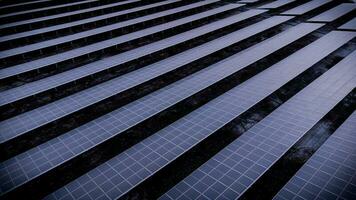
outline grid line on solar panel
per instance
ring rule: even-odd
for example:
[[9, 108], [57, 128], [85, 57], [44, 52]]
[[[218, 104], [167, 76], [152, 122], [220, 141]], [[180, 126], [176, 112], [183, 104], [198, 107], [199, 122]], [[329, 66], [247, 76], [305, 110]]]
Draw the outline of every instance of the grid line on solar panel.
[[300, 198], [307, 199], [356, 199], [356, 168], [356, 137], [355, 133], [356, 127], [356, 112], [354, 112], [327, 140], [313, 155], [276, 195], [273, 199], [296, 199]]
[[[145, 50], [149, 46], [140, 47], [122, 54], [115, 56], [96, 62], [71, 70], [52, 76], [11, 89], [0, 93], [2, 97], [0, 100], [0, 106], [8, 104], [25, 97], [37, 94], [40, 92], [54, 88], [59, 86], [99, 72], [98, 70], [103, 71], [108, 69], [119, 64], [122, 64], [132, 60], [137, 59], [147, 54], [147, 53], [151, 54], [155, 51], [159, 50], [167, 46], [162, 43], [174, 45], [181, 41], [170, 42], [171, 39], [166, 39], [156, 43], [148, 44], [159, 48], [152, 48], [152, 51], [148, 52]], [[246, 19], [260, 14], [266, 11], [251, 10], [214, 22], [192, 30], [190, 31], [195, 31], [196, 33], [189, 34], [188, 37], [180, 37], [186, 40], [214, 31]], [[144, 54], [138, 52], [144, 48]], [[187, 33], [183, 33], [182, 35], [187, 35]], [[282, 18], [285, 19], [291, 19], [289, 18]]]
[[292, 15], [301, 15], [313, 10], [332, 1], [333, 0], [313, 0], [311, 1], [306, 3], [299, 6], [286, 11], [281, 13], [281, 14]]
[[27, 72], [35, 70], [39, 70], [58, 63], [66, 61], [73, 60], [81, 56], [87, 55], [91, 53], [97, 52], [107, 48], [113, 47], [120, 44], [136, 39], [176, 27], [181, 25], [190, 23], [204, 18], [231, 10], [241, 6], [236, 4], [237, 5], [227, 5], [216, 8], [200, 13], [170, 22], [149, 28], [145, 29], [121, 36], [96, 43], [61, 53], [51, 56], [29, 62], [6, 68], [0, 70], [0, 79], [2, 79], [18, 75]]
[[[190, 199], [194, 194], [193, 198], [203, 197], [211, 197], [213, 196], [225, 198], [237, 198], [247, 190], [254, 182], [259, 177], [274, 163], [301, 137], [346, 95], [356, 86], [356, 68], [351, 64], [355, 62], [356, 51], [354, 52], [305, 88], [258, 123], [204, 164], [187, 177], [164, 195], [163, 194], [162, 199]], [[323, 39], [323, 44], [339, 42], [325, 36]], [[343, 32], [332, 32], [330, 35], [336, 34], [342, 37]], [[179, 190], [181, 185], [185, 185], [184, 190]], [[203, 184], [209, 179], [209, 185]]]
[[[162, 17], [177, 13], [185, 10], [192, 7], [188, 5], [164, 11], [141, 17], [126, 21], [93, 29], [62, 37], [44, 41], [24, 46], [2, 51], [0, 55], [0, 59], [4, 59], [4, 58], [18, 55], [22, 54], [26, 54], [32, 51], [40, 50], [41, 49], [72, 42], [79, 39], [86, 38], [107, 32], [108, 32], [129, 26]], [[168, 3], [177, 2], [180, 0], [175, 0]]]
[[[260, 100], [267, 96], [282, 84], [288, 81], [294, 74], [283, 76], [285, 79], [274, 80], [273, 77], [262, 72], [239, 86], [206, 104], [158, 132], [100, 166], [56, 192], [51, 197], [57, 196], [59, 200], [66, 195], [76, 195], [76, 189], [85, 190], [85, 194], [89, 194], [91, 191], [81, 187], [84, 183], [95, 181], [104, 193], [115, 195], [109, 198], [117, 198], [170, 162], [223, 125], [236, 116], [240, 114]], [[221, 69], [228, 71], [243, 67], [255, 62], [270, 53], [288, 44], [320, 26], [315, 24], [301, 24], [286, 31], [258, 45], [238, 54], [232, 58], [219, 63], [216, 67], [211, 70], [209, 76], [203, 76], [199, 78], [206, 81], [222, 74]], [[98, 178], [104, 175], [96, 173], [111, 170], [111, 175], [120, 178], [104, 180]], [[184, 91], [195, 83], [185, 82], [181, 90]], [[112, 188], [100, 187], [109, 184], [110, 180], [116, 186]], [[64, 192], [64, 190], [72, 191], [71, 194]], [[175, 90], [170, 93], [175, 94], [179, 91]], [[274, 73], [280, 74], [279, 70], [275, 70]], [[282, 40], [284, 44], [278, 43]]]
[[[263, 43], [259, 49], [253, 48], [246, 52], [243, 56], [233, 59], [229, 59], [222, 64], [231, 65], [239, 59], [243, 58], [246, 60], [239, 66], [231, 67], [219, 76], [216, 75], [222, 65], [215, 65], [203, 70], [193, 77], [188, 77], [132, 103], [76, 129], [22, 154], [0, 164], [1, 168], [8, 166], [15, 165], [14, 163], [19, 162], [21, 167], [26, 161], [26, 168], [39, 169], [44, 168], [42, 166], [52, 167], [57, 165], [61, 162], [81, 153], [86, 150], [108, 139], [132, 126], [161, 111], [187, 97], [201, 90], [218, 81], [274, 51], [284, 45], [277, 45], [273, 48], [268, 50], [264, 50], [266, 46], [271, 45], [272, 40], [263, 45]], [[223, 45], [224, 39], [226, 44], [233, 42], [233, 38], [240, 40], [254, 33], [248, 33], [255, 27], [250, 27], [229, 35], [221, 39], [217, 39], [215, 43], [204, 45], [180, 54], [187, 58], [178, 59], [175, 57], [166, 59], [166, 61], [161, 61], [153, 72], [160, 70], [169, 63], [176, 64], [183, 62], [188, 63], [191, 59], [191, 55], [197, 56], [204, 55], [202, 49], [217, 47]], [[291, 17], [274, 17], [267, 20], [267, 27], [275, 25], [289, 19]], [[28, 173], [27, 177], [36, 175], [42, 172], [41, 170], [23, 170], [24, 173]], [[146, 74], [144, 69], [141, 71], [133, 72], [131, 76], [133, 78], [142, 76], [141, 74]], [[310, 26], [299, 26], [313, 30], [321, 26], [318, 25], [312, 25]], [[34, 157], [33, 155], [42, 162], [30, 162], [28, 158]], [[261, 51], [258, 55], [251, 56], [252, 52]], [[296, 38], [292, 37], [287, 39], [287, 44]], [[311, 30], [299, 34], [305, 35]], [[118, 85], [107, 84], [115, 88]], [[247, 36], [243, 36], [246, 30]], [[156, 67], [156, 63], [151, 66]], [[49, 153], [51, 156], [47, 157]]]
[[[102, 15], [88, 18], [86, 19], [79, 20], [72, 22], [56, 25], [38, 29], [13, 34], [0, 37], [1, 42], [18, 38], [28, 37], [34, 35], [45, 34], [48, 32], [50, 32], [62, 30], [70, 27], [82, 25], [94, 22], [103, 20], [114, 17], [121, 16], [127, 14], [138, 12], [146, 9], [153, 8], [159, 6], [164, 5], [168, 2], [170, 3], [172, 1], [168, 1], [166, 2], [160, 2], [143, 6], [133, 8], [112, 13]], [[18, 23], [16, 24], [12, 24], [0, 25], [0, 29], [13, 27], [11, 25], [15, 26], [24, 25], [19, 23]], [[27, 22], [24, 24], [26, 24], [31, 22]]]
[[17, 12], [3, 15], [0, 15], [0, 19], [3, 18], [12, 16], [16, 16], [22, 14], [26, 14], [41, 11], [47, 11], [49, 9], [64, 8], [69, 6], [78, 5], [85, 3], [95, 2], [99, 0], [86, 0], [84, 1], [76, 2], [72, 3], [68, 3], [63, 5], [50, 6], [50, 7], [34, 9], [33, 10], [29, 10]]
[[330, 22], [352, 11], [356, 8], [356, 3], [344, 3], [337, 6], [310, 19], [307, 21], [314, 22]]
[[[0, 141], [4, 142], [19, 135], [60, 118], [81, 109], [121, 92], [129, 88], [148, 80], [155, 74], [148, 73], [140, 79], [136, 78], [127, 79], [125, 76], [121, 79], [127, 80], [118, 85], [113, 83], [113, 81], [92, 87], [74, 94], [17, 116], [0, 122], [4, 134], [0, 136]], [[89, 73], [93, 74], [99, 71], [105, 70], [105, 67], [111, 67], [115, 65], [137, 59], [142, 56], [151, 54], [153, 50], [159, 50], [173, 44], [186, 41], [192, 37], [199, 36], [199, 34], [206, 33], [212, 29], [219, 28], [218, 22], [216, 22], [214, 27], [209, 25], [180, 34], [174, 37], [163, 40], [148, 46], [144, 46], [134, 50], [124, 53], [109, 59], [96, 62], [86, 66], [88, 68], [79, 68], [48, 78], [38, 82], [41, 84], [45, 83], [45, 86], [50, 86], [51, 82], [47, 80], [53, 80], [58, 83], [61, 80], [70, 80], [74, 78], [80, 78]], [[4, 97], [1, 102], [12, 99], [14, 94], [10, 92], [1, 93]], [[243, 18], [257, 13], [252, 13], [245, 14]], [[277, 18], [274, 19], [281, 19], [285, 21], [291, 18]], [[20, 93], [25, 94], [26, 90], [20, 90]], [[24, 87], [30, 91], [37, 88], [30, 89], [24, 86]], [[148, 47], [153, 47], [148, 51], [147, 52]], [[35, 82], [29, 86], [33, 86], [36, 82]], [[282, 21], [276, 20], [277, 23]], [[239, 39], [240, 37], [235, 38]]]
[[259, 7], [257, 8], [262, 9], [275, 9], [290, 3], [296, 1], [294, 0], [277, 0], [272, 2]]

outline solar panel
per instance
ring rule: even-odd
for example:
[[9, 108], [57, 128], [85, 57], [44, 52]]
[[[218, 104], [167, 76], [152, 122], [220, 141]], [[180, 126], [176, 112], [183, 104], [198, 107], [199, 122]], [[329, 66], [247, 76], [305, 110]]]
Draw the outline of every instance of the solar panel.
[[[154, 51], [158, 51], [166, 47], [166, 44], [175, 45], [185, 40], [186, 41], [203, 34], [214, 31], [246, 19], [260, 14], [266, 11], [252, 10], [240, 14], [223, 19], [193, 30], [196, 34], [189, 32], [174, 36], [171, 38], [139, 48], [132, 50], [131, 51], [96, 62], [68, 71], [46, 78], [9, 90], [0, 93], [2, 97], [0, 100], [0, 106], [8, 104], [25, 97], [37, 94], [40, 92], [51, 89], [70, 82], [78, 80], [78, 79], [110, 68], [139, 58], [148, 54], [152, 54]], [[291, 19], [289, 18], [275, 18], [278, 19]], [[152, 49], [148, 53], [147, 49]], [[181, 38], [179, 40], [173, 38]]]
[[30, 71], [42, 69], [55, 64], [66, 61], [73, 61], [77, 58], [91, 53], [95, 53], [106, 48], [113, 47], [120, 44], [149, 35], [156, 33], [194, 21], [223, 12], [234, 9], [243, 5], [235, 5], [231, 6], [223, 6], [207, 11], [190, 16], [160, 25], [138, 31], [125, 35], [110, 39], [100, 42], [85, 46], [51, 56], [29, 62], [21, 64], [0, 70], [0, 79], [8, 78], [14, 76]]
[[[356, 158], [354, 128], [356, 114], [353, 110], [356, 81], [356, 38], [354, 13], [356, 4], [351, 1], [313, 0], [302, 1], [288, 0], [189, 1], [175, 0], [140, 1], [136, 0], [17, 0], [2, 0], [0, 4], [0, 79], [0, 189], [0, 199], [77, 199], [226, 199], [249, 198], [257, 191], [276, 199], [356, 199]], [[296, 147], [312, 143], [313, 150], [296, 166], [289, 157]], [[281, 176], [282, 183], [268, 179]], [[322, 137], [317, 146], [314, 140]], [[281, 165], [289, 167], [280, 171]], [[318, 128], [318, 134], [312, 134]]]
[[[133, 8], [116, 12], [97, 16], [88, 18], [87, 19], [77, 20], [76, 21], [48, 27], [33, 30], [0, 37], [0, 41], [4, 41], [17, 38], [29, 36], [36, 34], [43, 34], [50, 31], [56, 31], [73, 26], [76, 26], [86, 24], [91, 22], [95, 22], [101, 20], [107, 19], [112, 17], [121, 16], [126, 14], [138, 12], [144, 10], [158, 6], [164, 5], [172, 2], [169, 0], [166, 2], [160, 2], [143, 6]], [[39, 22], [43, 19], [41, 18], [36, 18], [38, 19], [33, 19], [1, 25], [0, 24], [0, 28], [8, 28], [23, 25]], [[130, 1], [129, 3], [131, 3], [131, 0]]]
[[240, 0], [239, 3], [254, 3], [260, 1], [258, 0]]
[[41, 8], [30, 10], [17, 12], [3, 15], [0, 15], [0, 18], [3, 18], [12, 16], [16, 16], [22, 14], [26, 14], [34, 12], [43, 11], [45, 11], [49, 9], [53, 9], [64, 8], [69, 6], [78, 5], [86, 3], [95, 2], [99, 0], [84, 0], [86, 1], [82, 1], [70, 3], [62, 5], [50, 6], [51, 7]]
[[[48, 166], [41, 170], [36, 170], [38, 173], [56, 165], [60, 162], [67, 160], [100, 143], [140, 122], [162, 110], [203, 89], [232, 73], [251, 63], [250, 57], [252, 50], [244, 56], [247, 63], [242, 63], [240, 67], [233, 66], [219, 77], [214, 76], [221, 65], [216, 65], [213, 69], [209, 68], [199, 73], [201, 75], [194, 78], [188, 77], [179, 82], [177, 82], [150, 95], [134, 102], [96, 120], [89, 124], [83, 126], [46, 143], [5, 162], [0, 168], [5, 168], [19, 162], [23, 164], [22, 162], [26, 161], [26, 165], [33, 169], [39, 168], [39, 166]], [[181, 57], [180, 64], [188, 63], [193, 61], [191, 55], [198, 56], [194, 59], [199, 59], [199, 54], [204, 57], [203, 48], [221, 45], [231, 44], [237, 40], [241, 40], [248, 36], [243, 36], [244, 31], [238, 31], [221, 39], [216, 40], [213, 44], [208, 44], [183, 53], [185, 57]], [[170, 66], [174, 67], [173, 59], [176, 63], [178, 59], [170, 58], [151, 66], [158, 67], [150, 72], [149, 69], [135, 72], [124, 78], [119, 79], [115, 85], [111, 82], [105, 85], [110, 87], [97, 91], [111, 91], [112, 88], [120, 87], [120, 84], [124, 85], [128, 81], [146, 74], [151, 74], [156, 72], [164, 67], [168, 68], [168, 63], [171, 63]], [[267, 21], [268, 26], [275, 25], [289, 19], [289, 17], [274, 17]], [[48, 155], [39, 152], [50, 151], [54, 153], [48, 158], [40, 156], [32, 163], [27, 160], [35, 155]], [[102, 129], [110, 124], [114, 124], [116, 128], [108, 129]], [[254, 58], [258, 60], [261, 56], [265, 56], [265, 50], [258, 58]], [[236, 61], [239, 57], [230, 61], [230, 65]], [[24, 173], [30, 173], [34, 170], [24, 170]], [[174, 97], [168, 97], [173, 93], [177, 95]], [[266, 51], [270, 53], [276, 50], [274, 49]], [[189, 85], [194, 86], [189, 90], [187, 89]], [[186, 90], [180, 91], [181, 88], [186, 88]], [[252, 29], [244, 29], [248, 32]], [[260, 48], [267, 46], [263, 44]], [[27, 177], [32, 177], [31, 175], [27, 174]], [[40, 159], [40, 163], [35, 161]], [[87, 94], [84, 98], [88, 98]], [[279, 46], [274, 48], [281, 48]], [[77, 100], [79, 98], [72, 98]]]
[[313, 0], [309, 2], [308, 2], [297, 7], [291, 9], [287, 11], [281, 13], [281, 14], [292, 15], [301, 15], [311, 11], [315, 9], [332, 1], [333, 0]]
[[[20, 21], [18, 22], [6, 23], [6, 25], [15, 25], [26, 24], [43, 21], [53, 19], [80, 14], [83, 14], [87, 12], [100, 10], [101, 9], [110, 8], [116, 6], [123, 5], [135, 2], [137, 2], [140, 0], [125, 0], [127, 1], [122, 1], [108, 4], [108, 5], [99, 6], [85, 9], [77, 10], [78, 11], [67, 12], [59, 14], [42, 17], [31, 19]], [[153, 6], [156, 5], [157, 5], [157, 4], [149, 4]], [[161, 1], [158, 5], [163, 4], [162, 3]]]
[[38, 3], [43, 2], [48, 2], [51, 0], [38, 0], [30, 2], [25, 2], [13, 4], [1, 7], [1, 9], [9, 9], [14, 7], [23, 6], [30, 4]]
[[290, 180], [273, 199], [277, 199], [329, 199], [355, 199], [356, 197], [355, 189], [356, 185], [356, 168], [356, 137], [355, 133], [356, 127], [356, 112], [354, 112], [330, 137]]
[[343, 3], [325, 12], [310, 19], [307, 21], [316, 22], [330, 22], [350, 12], [356, 8], [356, 5], [352, 3]]
[[[272, 85], [266, 83], [271, 83], [271, 77], [260, 74], [261, 78], [251, 79], [237, 88], [222, 95], [182, 118], [112, 159], [56, 192], [51, 197], [55, 196], [60, 199], [69, 193], [64, 191], [73, 191], [71, 195], [75, 195], [75, 189], [85, 190], [84, 194], [90, 196], [89, 191], [81, 186], [89, 182], [94, 182], [98, 185], [105, 185], [106, 181], [114, 183], [109, 187], [99, 187], [103, 191], [98, 194], [112, 194], [111, 199], [116, 198], [124, 194], [133, 187], [150, 176], [180, 155], [187, 151], [192, 147], [232, 119], [266, 96], [275, 89]], [[204, 73], [199, 74], [195, 76], [201, 80], [208, 81], [218, 77], [220, 81], [223, 75], [231, 70], [236, 71], [239, 67], [240, 69], [273, 52], [287, 44], [320, 27], [320, 25], [308, 24], [300, 24], [298, 28], [294, 27], [272, 38], [242, 52], [233, 57], [221, 62], [214, 68]], [[183, 82], [180, 87], [186, 90], [199, 84], [199, 82], [187, 82]], [[117, 177], [117, 179], [103, 179], [98, 177], [105, 175], [100, 173], [110, 169], [112, 177]], [[178, 94], [184, 91], [174, 90], [169, 94]], [[284, 44], [276, 42], [282, 40]], [[151, 107], [153, 107], [149, 104], [142, 104]], [[304, 30], [304, 32], [297, 32], [300, 30]], [[300, 29], [303, 25], [306, 28]], [[287, 80], [280, 79], [282, 82]], [[224, 70], [220, 69], [224, 66]], [[187, 79], [191, 81], [195, 79]]]
[[[44, 48], [54, 47], [57, 45], [61, 45], [70, 43], [74, 41], [82, 38], [86, 38], [108, 32], [129, 26], [147, 21], [161, 17], [166, 16], [184, 11], [193, 7], [190, 5], [186, 5], [188, 6], [184, 6], [177, 8], [175, 8], [165, 11], [146, 16], [141, 17], [119, 23], [111, 24], [113, 25], [104, 26], [99, 28], [93, 29], [75, 34], [70, 35], [58, 38], [37, 43], [7, 50], [1, 52], [0, 59], [8, 57], [22, 54], [37, 50], [40, 50]], [[179, 0], [168, 2], [171, 3]]]
[[[188, 199], [204, 197], [235, 199], [242, 195], [247, 189], [295, 143], [334, 106], [356, 86], [356, 69], [353, 64], [356, 58], [354, 52], [319, 78], [258, 123], [204, 164], [165, 194], [160, 199], [177, 199], [181, 196]], [[302, 55], [303, 63], [308, 62], [309, 59], [314, 60], [310, 53], [325, 56], [334, 49], [328, 49], [326, 53], [320, 45], [338, 47], [342, 43], [353, 38], [356, 33], [336, 32], [332, 32], [318, 41], [311, 46], [299, 51], [299, 55]], [[278, 66], [281, 68], [287, 68], [289, 63], [281, 62]], [[276, 75], [281, 78], [284, 77], [284, 74]], [[296, 65], [292, 67], [299, 67], [304, 65]], [[282, 72], [288, 73], [287, 69]], [[321, 49], [317, 54], [317, 49]], [[275, 81], [276, 77], [271, 79]], [[301, 60], [300, 56], [297, 60]], [[330, 97], [332, 93], [333, 98]]]
[[[104, 88], [100, 85], [83, 91], [38, 108], [25, 113], [16, 117], [0, 122], [0, 125], [5, 133], [0, 141], [6, 141], [33, 129], [70, 114], [78, 110], [93, 104], [130, 88], [150, 79], [133, 79], [129, 82], [124, 76], [123, 79], [117, 87], [112, 84], [103, 83], [111, 89], [108, 90], [103, 90]], [[118, 61], [122, 63], [140, 58], [140, 57], [165, 48], [171, 45], [183, 42], [200, 35], [202, 33], [206, 33], [206, 31], [220, 27], [219, 26], [207, 26], [201, 27], [201, 31], [197, 30], [193, 32], [186, 32], [150, 45], [151, 49], [144, 46], [133, 51], [131, 51], [118, 55]], [[109, 67], [113, 66], [113, 59], [105, 60], [91, 64], [88, 66], [92, 73], [98, 72], [104, 70], [103, 66]], [[78, 71], [83, 73], [76, 77], [81, 77], [84, 72], [88, 72], [87, 68], [79, 68], [68, 72], [70, 74], [77, 74]], [[276, 22], [284, 21], [291, 18], [286, 17], [284, 18], [280, 18]], [[151, 77], [155, 74], [150, 73], [143, 77], [146, 78]], [[61, 109], [57, 112], [52, 112], [57, 109]], [[4, 100], [6, 100], [6, 96], [4, 94]], [[102, 65], [106, 62], [108, 62], [106, 65]], [[63, 76], [59, 76], [59, 78], [63, 78]], [[18, 124], [15, 128], [14, 124]], [[238, 36], [236, 39], [240, 39]]]
[[276, 0], [278, 1], [274, 1], [270, 3], [268, 3], [262, 6], [261, 6], [257, 8], [264, 9], [275, 9], [290, 3], [296, 1], [294, 0]]
[[[169, 11], [165, 11], [146, 16], [141, 17], [121, 22], [122, 23], [117, 23], [98, 28], [93, 29], [62, 37], [37, 43], [30, 45], [24, 46], [21, 48], [8, 49], [10, 50], [2, 52], [10, 55], [15, 55], [21, 53], [27, 53], [22, 49], [28, 49], [28, 51], [33, 51], [37, 49], [63, 44], [66, 42], [70, 42], [80, 38], [92, 36], [96, 34], [107, 32], [117, 29], [125, 27], [131, 25], [140, 23], [160, 17], [170, 13], [176, 13], [174, 8]], [[33, 37], [37, 35], [42, 33], [37, 30], [34, 31], [23, 32], [2, 37], [0, 37], [0, 42], [7, 42], [16, 39], [20, 39], [26, 37]], [[178, 0], [171, 1], [165, 1], [164, 4], [162, 2], [158, 4], [151, 4], [158, 6], [166, 5], [180, 1]], [[55, 30], [53, 26], [51, 31]], [[5, 55], [1, 56], [4, 57]]]
[[339, 27], [337, 28], [341, 29], [352, 30], [356, 30], [356, 18], [355, 18], [351, 20]]

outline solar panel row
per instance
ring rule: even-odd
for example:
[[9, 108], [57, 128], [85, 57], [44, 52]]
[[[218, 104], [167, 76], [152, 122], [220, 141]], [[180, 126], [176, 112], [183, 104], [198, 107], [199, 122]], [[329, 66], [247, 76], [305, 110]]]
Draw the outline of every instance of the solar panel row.
[[[30, 1], [0, 3], [0, 50], [0, 106], [3, 111], [0, 129], [0, 198], [17, 199], [26, 195], [30, 199], [131, 199], [135, 188], [148, 187], [146, 183], [166, 168], [178, 166], [175, 161], [182, 159], [215, 133], [253, 109], [258, 104], [269, 100], [271, 96], [307, 77], [310, 70], [318, 69], [310, 83], [295, 91], [275, 109], [267, 111], [266, 116], [250, 128], [246, 128], [218, 153], [209, 155], [204, 164], [192, 167], [191, 172], [159, 193], [160, 199], [238, 199], [274, 166], [276, 162], [316, 125], [338, 104], [355, 89], [356, 83], [355, 4], [346, 1], [314, 0], [299, 1], [289, 0], [264, 1], [260, 0], [224, 1], [216, 0], [196, 1], [176, 0], [158, 1], [132, 0], [115, 1], [97, 0], [50, 1], [46, 0]], [[330, 198], [355, 199], [356, 178], [354, 113], [326, 141], [286, 184], [278, 189], [275, 199], [325, 199]], [[223, 87], [224, 81], [238, 75], [249, 77], [230, 83], [230, 87]], [[215, 95], [197, 98], [211, 90], [217, 90]], [[173, 118], [160, 123], [159, 116]], [[331, 65], [330, 69], [322, 68], [322, 62]], [[175, 174], [168, 174], [166, 179], [173, 178]], [[131, 91], [144, 90], [137, 95]], [[196, 106], [185, 107], [187, 102]], [[350, 104], [356, 105], [352, 99]]]

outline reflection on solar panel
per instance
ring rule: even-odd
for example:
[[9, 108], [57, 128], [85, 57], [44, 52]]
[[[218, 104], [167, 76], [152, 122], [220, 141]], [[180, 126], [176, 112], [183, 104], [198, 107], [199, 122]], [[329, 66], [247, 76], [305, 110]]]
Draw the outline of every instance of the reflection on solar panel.
[[[240, 197], [274, 166], [276, 162], [315, 126], [322, 123], [323, 117], [343, 103], [346, 96], [355, 95], [356, 77], [355, 4], [346, 1], [312, 0], [303, 1], [287, 0], [264, 1], [258, 0], [227, 1], [213, 0], [160, 0], [150, 1], [128, 0], [24, 0], [18, 1], [2, 0], [0, 7], [0, 198], [11, 199], [78, 199], [235, 199]], [[330, 198], [355, 199], [356, 177], [355, 136], [355, 114], [340, 113], [346, 121], [329, 137], [298, 171], [295, 175], [288, 175], [289, 182], [275, 189], [275, 199], [325, 199]], [[206, 143], [209, 149], [204, 156], [192, 157], [207, 148]], [[355, 98], [346, 103], [356, 108]], [[255, 120], [247, 119], [248, 115], [254, 116]], [[274, 110], [267, 106], [274, 105]]]

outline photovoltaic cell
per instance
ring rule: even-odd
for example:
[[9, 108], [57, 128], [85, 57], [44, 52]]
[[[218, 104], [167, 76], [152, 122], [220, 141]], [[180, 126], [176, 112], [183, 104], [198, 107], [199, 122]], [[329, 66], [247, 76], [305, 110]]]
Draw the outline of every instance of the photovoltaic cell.
[[[250, 129], [187, 177], [182, 181], [161, 197], [161, 199], [187, 199], [208, 198], [235, 199], [239, 197], [292, 146], [330, 110], [350, 92], [356, 85], [356, 69], [353, 64], [356, 60], [356, 51], [313, 82]], [[314, 48], [321, 49], [316, 55], [323, 53], [327, 53], [325, 49], [320, 47], [320, 45], [339, 45], [342, 40], [345, 42], [355, 36], [355, 33], [332, 32], [315, 42]], [[282, 61], [282, 64], [278, 64], [282, 73], [288, 73], [287, 67], [300, 67], [303, 63], [293, 62], [289, 64]], [[303, 59], [299, 58], [304, 63], [311, 59], [317, 50], [311, 52], [303, 50], [298, 51], [303, 54]], [[281, 78], [284, 74], [275, 75]]]
[[[91, 192], [96, 189], [95, 195], [107, 195], [111, 200], [124, 194], [136, 185], [156, 172], [167, 164], [172, 161], [195, 145], [232, 119], [240, 114], [283, 84], [291, 77], [287, 75], [278, 80], [268, 75], [260, 74], [258, 77], [250, 79], [241, 85], [217, 98], [213, 100], [163, 129], [98, 167], [54, 193], [49, 198], [63, 199], [67, 197], [80, 198], [77, 194], [83, 194], [83, 198], [93, 198]], [[222, 80], [224, 73], [241, 68], [255, 62], [261, 58], [284, 46], [310, 32], [320, 26], [315, 24], [302, 24], [285, 31], [270, 39], [239, 53], [235, 56], [219, 63], [215, 67], [194, 76], [181, 83], [181, 90], [175, 90], [170, 92], [170, 96], [190, 89], [200, 82], [189, 82], [199, 77], [200, 80], [207, 81], [216, 77]], [[94, 182], [98, 187], [87, 188], [83, 186]], [[110, 176], [111, 178], [105, 179], [105, 174]], [[280, 74], [280, 70], [273, 73]]]
[[[232, 66], [218, 77], [216, 75], [222, 65], [215, 65], [199, 72], [198, 75], [186, 78], [125, 106], [117, 110], [87, 124], [54, 139], [7, 161], [0, 165], [0, 170], [7, 167], [10, 171], [11, 166], [23, 166], [27, 169], [32, 169], [16, 173], [14, 176], [19, 176], [20, 173], [24, 173], [28, 177], [34, 177], [63, 162], [87, 150], [136, 124], [161, 111], [187, 97], [203, 89], [236, 71], [246, 66], [250, 63], [261, 58], [266, 55], [266, 52], [271, 53], [277, 49], [274, 49], [261, 51], [267, 45], [263, 45], [259, 48], [261, 53], [251, 60], [248, 60], [254, 49], [246, 52], [244, 56], [229, 61], [230, 66], [238, 59], [244, 58], [246, 60], [239, 66]], [[208, 49], [221, 48], [224, 46], [247, 37], [255, 32], [250, 32], [258, 27], [257, 31], [261, 31], [259, 27], [262, 23], [264, 29], [282, 22], [289, 19], [289, 17], [273, 17], [263, 22], [228, 35], [211, 43], [197, 47], [181, 54], [152, 65], [147, 68], [131, 73], [127, 79], [119, 79], [115, 85], [111, 82], [106, 85], [113, 87], [119, 87], [127, 81], [148, 74], [157, 73], [157, 71], [166, 68], [191, 62], [205, 54], [203, 48], [207, 54]], [[15, 188], [18, 183], [9, 182], [10, 178], [4, 184]], [[313, 29], [319, 26], [303, 26]], [[111, 88], [107, 88], [100, 91], [110, 91]], [[281, 48], [278, 44], [275, 48]], [[192, 61], [192, 54], [195, 58]], [[23, 182], [28, 181], [24, 178]], [[266, 43], [270, 45], [272, 42]], [[180, 55], [180, 59], [176, 58]], [[9, 173], [9, 177], [13, 176]]]
[[281, 13], [281, 14], [292, 15], [300, 15], [304, 14], [321, 6], [332, 1], [333, 0], [313, 0], [311, 1], [306, 3], [291, 9], [287, 11]]
[[310, 19], [307, 21], [316, 22], [330, 22], [350, 12], [356, 8], [356, 4], [352, 3], [343, 3], [325, 12]]
[[[96, 43], [61, 53], [51, 56], [29, 62], [6, 68], [0, 70], [0, 79], [2, 79], [14, 76], [33, 70], [37, 70], [62, 62], [77, 58], [84, 55], [87, 55], [94, 52], [126, 42], [166, 30], [175, 27], [219, 13], [234, 9], [241, 6], [243, 6], [239, 4], [230, 6], [228, 5], [213, 9], [187, 17], [170, 22], [145, 29], [121, 36]], [[207, 4], [209, 1], [203, 1]]]
[[311, 199], [356, 199], [356, 133], [356, 112], [354, 112], [327, 140], [313, 155], [279, 192], [275, 197], [274, 200]]

